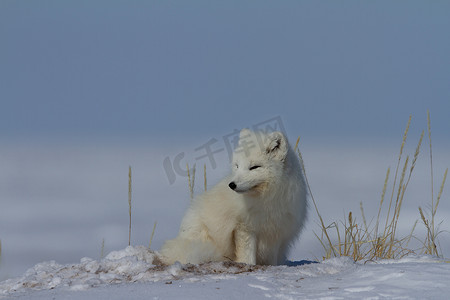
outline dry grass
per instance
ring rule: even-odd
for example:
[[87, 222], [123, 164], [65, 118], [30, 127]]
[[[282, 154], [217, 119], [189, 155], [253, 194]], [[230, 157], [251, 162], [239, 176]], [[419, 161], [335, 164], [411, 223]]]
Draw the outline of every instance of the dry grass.
[[424, 253], [433, 255], [440, 256], [437, 245], [438, 243], [437, 237], [442, 231], [439, 230], [439, 225], [436, 226], [435, 222], [435, 218], [440, 201], [443, 191], [444, 186], [447, 178], [448, 168], [445, 170], [443, 178], [436, 201], [434, 203], [434, 195], [433, 162], [432, 150], [431, 127], [430, 114], [428, 110], [427, 117], [427, 124], [428, 128], [430, 161], [431, 183], [431, 201], [430, 214], [431, 216], [427, 218], [421, 207], [419, 207], [419, 213], [422, 221], [427, 230], [427, 234], [423, 243]]
[[155, 222], [153, 227], [150, 239], [148, 248], [151, 249], [151, 246], [155, 231], [157, 223], [158, 222]]
[[206, 164], [204, 164], [204, 191], [207, 191], [207, 179], [206, 168]]
[[[195, 163], [192, 169], [192, 176], [188, 163], [187, 165], [187, 170], [188, 184], [190, 195], [191, 200], [193, 200], [194, 196], [195, 174], [196, 174], [196, 167]], [[206, 164], [205, 164], [203, 169], [204, 185], [204, 191], [207, 191], [207, 181]]]
[[132, 219], [132, 212], [131, 214], [132, 208], [131, 202], [132, 200], [132, 173], [131, 166], [129, 166], [128, 181], [128, 197], [129, 215], [129, 235], [128, 244], [130, 247], [131, 243], [131, 237]]
[[189, 166], [188, 164], [186, 165], [187, 169], [188, 181], [188, 185], [190, 193], [190, 195], [191, 201], [194, 197], [194, 193], [195, 179], [196, 166], [195, 163], [192, 169], [192, 174], [191, 176]]
[[105, 255], [104, 256], [105, 250], [105, 240], [104, 238], [102, 239], [101, 248], [100, 259], [103, 259]]
[[[189, 193], [191, 198], [191, 202], [194, 198], [194, 194], [195, 176], [196, 167], [195, 163], [194, 166], [192, 168], [192, 174], [191, 176], [191, 172], [189, 169], [189, 164], [186, 164], [186, 168], [188, 177], [188, 181]], [[203, 188], [205, 192], [208, 190], [208, 185], [207, 187], [208, 182], [206, 176], [206, 165], [207, 164], [203, 165]]]
[[[413, 252], [409, 247], [417, 222], [413, 224], [411, 232], [403, 237], [398, 237], [397, 232], [398, 221], [406, 192], [419, 155], [424, 133], [422, 132], [412, 160], [407, 155], [405, 159], [403, 154], [411, 120], [410, 116], [404, 132], [394, 176], [385, 220], [383, 220], [382, 215], [391, 169], [388, 167], [383, 187], [378, 211], [374, 224], [368, 224], [364, 211], [362, 203], [360, 205], [362, 224], [360, 224], [350, 211], [344, 221], [335, 221], [326, 226], [320, 213], [310, 187], [306, 174], [304, 162], [301, 153], [298, 148], [299, 138], [295, 147], [300, 159], [305, 176], [306, 183], [316, 212], [319, 219], [321, 234], [315, 234], [325, 251], [323, 259], [341, 256], [351, 256], [355, 261], [364, 260], [387, 259], [396, 259]], [[420, 216], [427, 229], [427, 236], [422, 240], [423, 248], [418, 252], [440, 256], [436, 246], [437, 235], [441, 232], [435, 228], [435, 217], [447, 175], [447, 170], [435, 204], [432, 190], [431, 220], [426, 218], [421, 208], [419, 208]], [[428, 127], [430, 146], [430, 163], [432, 169], [431, 136], [430, 122], [428, 114]]]
[[[299, 137], [296, 142], [295, 148], [294, 148], [297, 152], [300, 160], [305, 177], [306, 184], [316, 212], [319, 218], [321, 229], [322, 227], [322, 237], [320, 238], [316, 235], [324, 248], [327, 250], [326, 244], [333, 246], [331, 245], [333, 245], [331, 241], [330, 237], [328, 233], [328, 227], [326, 227], [322, 217], [319, 211], [314, 197], [310, 187], [306, 173], [305, 166], [302, 155], [299, 149], [299, 147], [300, 137]], [[331, 251], [334, 256], [337, 256], [337, 254], [334, 247], [329, 247], [330, 253], [330, 257], [331, 255]], [[326, 237], [326, 240], [324, 240], [324, 237]], [[338, 234], [339, 236], [339, 232], [338, 230]]]
[[[132, 221], [132, 170], [131, 166], [129, 166], [128, 179], [128, 204], [129, 212], [128, 210], [129, 218], [129, 231], [128, 246], [132, 245], [131, 244]], [[155, 222], [151, 234], [148, 248], [150, 249], [155, 232], [157, 222]], [[101, 256], [103, 259], [104, 251], [104, 240], [103, 238], [101, 252]], [[191, 195], [193, 193], [192, 189], [191, 191]], [[194, 173], [195, 175], [195, 170]]]

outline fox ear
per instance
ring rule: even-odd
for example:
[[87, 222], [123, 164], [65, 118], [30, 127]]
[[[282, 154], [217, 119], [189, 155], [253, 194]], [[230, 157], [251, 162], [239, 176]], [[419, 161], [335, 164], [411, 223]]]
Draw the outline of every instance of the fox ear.
[[239, 138], [242, 139], [248, 138], [251, 133], [251, 131], [249, 129], [245, 128], [243, 128], [240, 132]]
[[279, 161], [284, 161], [286, 157], [288, 149], [288, 144], [286, 139], [284, 135], [280, 132], [273, 132], [267, 136], [265, 144], [266, 146], [266, 152], [271, 158], [281, 160]]

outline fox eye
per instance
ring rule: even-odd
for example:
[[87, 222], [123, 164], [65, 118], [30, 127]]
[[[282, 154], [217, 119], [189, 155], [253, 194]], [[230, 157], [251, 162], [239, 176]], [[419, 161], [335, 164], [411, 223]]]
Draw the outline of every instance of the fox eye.
[[255, 165], [251, 167], [250, 166], [249, 170], [254, 170], [258, 168], [260, 168], [260, 166], [259, 165]]
[[238, 164], [233, 165], [236, 167], [234, 168], [239, 168]]

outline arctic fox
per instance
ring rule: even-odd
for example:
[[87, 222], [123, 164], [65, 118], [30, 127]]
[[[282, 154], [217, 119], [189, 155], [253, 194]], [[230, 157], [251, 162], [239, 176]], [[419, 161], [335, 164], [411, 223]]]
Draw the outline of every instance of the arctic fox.
[[160, 251], [164, 263], [171, 264], [175, 262], [198, 264], [204, 262], [230, 260], [248, 264], [275, 265], [284, 263], [289, 249], [298, 236], [305, 222], [307, 206], [307, 196], [303, 174], [297, 155], [290, 147], [286, 138], [281, 132], [265, 133], [243, 129], [240, 133], [238, 146], [233, 153], [232, 173], [211, 189], [194, 199], [183, 218], [178, 236], [174, 239], [165, 242]]

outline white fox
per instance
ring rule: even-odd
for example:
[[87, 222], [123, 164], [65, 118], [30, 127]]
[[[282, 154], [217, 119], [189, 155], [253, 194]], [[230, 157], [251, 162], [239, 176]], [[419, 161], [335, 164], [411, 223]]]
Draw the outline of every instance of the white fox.
[[233, 155], [232, 174], [225, 178], [210, 190], [195, 198], [183, 218], [178, 236], [172, 240], [166, 241], [160, 251], [164, 263], [171, 264], [175, 262], [198, 264], [204, 262], [230, 260], [250, 264], [275, 265], [284, 263], [289, 249], [298, 236], [305, 222], [307, 207], [307, 196], [303, 174], [297, 155], [290, 147], [286, 138], [281, 132], [274, 132], [269, 134], [243, 129], [240, 133], [239, 143]]

